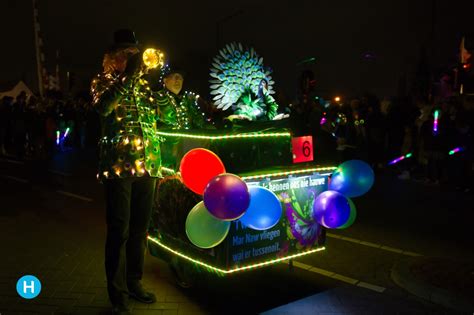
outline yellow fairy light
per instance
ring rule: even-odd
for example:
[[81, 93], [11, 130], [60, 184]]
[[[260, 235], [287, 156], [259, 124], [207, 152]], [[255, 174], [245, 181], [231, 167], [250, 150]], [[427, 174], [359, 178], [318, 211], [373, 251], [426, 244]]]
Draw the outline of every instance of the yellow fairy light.
[[134, 140], [136, 146], [139, 146], [141, 143], [141, 139], [140, 138], [136, 138], [135, 141]]
[[292, 259], [310, 254], [320, 251], [325, 250], [325, 247], [321, 247], [310, 250], [287, 256], [258, 263], [250, 264], [245, 266], [239, 267], [235, 267], [227, 270], [216, 267], [201, 261], [188, 256], [167, 246], [159, 241], [159, 240], [148, 235], [148, 240], [149, 240], [158, 245], [166, 250], [187, 260], [207, 268], [214, 271], [224, 274], [229, 274], [233, 273], [252, 269], [265, 266]]
[[163, 67], [164, 63], [164, 55], [160, 50], [152, 48], [149, 48], [144, 51], [143, 56], [143, 61], [146, 67], [150, 69], [153, 69], [159, 67]]
[[129, 138], [127, 136], [123, 141], [126, 146], [129, 142]]

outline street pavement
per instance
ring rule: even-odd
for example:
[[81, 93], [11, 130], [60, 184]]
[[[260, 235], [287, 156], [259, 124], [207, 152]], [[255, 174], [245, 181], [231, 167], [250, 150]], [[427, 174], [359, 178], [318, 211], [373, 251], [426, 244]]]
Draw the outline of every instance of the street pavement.
[[[144, 285], [157, 294], [158, 302], [148, 305], [132, 302], [133, 314], [405, 314], [455, 314], [459, 311], [420, 297], [395, 283], [392, 278], [392, 268], [403, 260], [429, 256], [469, 259], [473, 258], [472, 231], [469, 226], [473, 222], [472, 195], [458, 193], [448, 188], [424, 186], [418, 183], [399, 181], [389, 174], [381, 174], [376, 177], [376, 184], [366, 196], [354, 200], [358, 210], [358, 216], [353, 226], [346, 230], [332, 230], [328, 233], [327, 250], [296, 260], [292, 266], [282, 263], [267, 268], [221, 278], [206, 278], [198, 282], [195, 288], [185, 290], [177, 286], [166, 263], [146, 253]], [[95, 179], [93, 152], [80, 152], [70, 151], [57, 156], [51, 164], [16, 161], [12, 156], [0, 160], [0, 251], [0, 314], [108, 314], [111, 308], [107, 298], [103, 254], [105, 240], [104, 203], [102, 187]], [[39, 297], [27, 301], [18, 295], [15, 288], [17, 280], [28, 273], [39, 278], [43, 286]]]

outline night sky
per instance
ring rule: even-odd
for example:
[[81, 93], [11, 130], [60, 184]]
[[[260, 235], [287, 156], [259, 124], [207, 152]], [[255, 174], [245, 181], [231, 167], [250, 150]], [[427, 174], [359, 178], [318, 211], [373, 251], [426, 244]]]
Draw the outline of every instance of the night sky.
[[[290, 99], [295, 96], [297, 75], [303, 68], [295, 64], [307, 57], [316, 57], [316, 63], [310, 66], [316, 75], [318, 91], [325, 96], [340, 94], [347, 97], [370, 91], [381, 97], [396, 94], [399, 78], [404, 74], [411, 80], [418, 64], [421, 46], [425, 45], [438, 68], [442, 69], [456, 63], [460, 34], [473, 29], [474, 1], [345, 1], [273, 1], [164, 1], [124, 0], [82, 1], [38, 0], [40, 19], [47, 63], [50, 70], [54, 70], [56, 50], [60, 51], [60, 64], [62, 75], [69, 71], [77, 74], [77, 89], [86, 88], [92, 75], [100, 70], [103, 51], [111, 43], [113, 30], [125, 27], [134, 29], [140, 44], [163, 48], [173, 62], [186, 69], [188, 73], [186, 85], [204, 96], [208, 95], [208, 70], [211, 59], [217, 52], [217, 25], [220, 24], [223, 43], [235, 41], [254, 48], [264, 59], [264, 64], [273, 68], [277, 91], [281, 89]], [[23, 78], [35, 90], [36, 78], [32, 4], [30, 0], [1, 0], [0, 5], [2, 50], [0, 82]], [[432, 4], [435, 3], [434, 36], [431, 42]], [[373, 59], [363, 58], [367, 51], [373, 55]], [[217, 23], [232, 15], [226, 22]], [[432, 41], [435, 49], [429, 49]]]

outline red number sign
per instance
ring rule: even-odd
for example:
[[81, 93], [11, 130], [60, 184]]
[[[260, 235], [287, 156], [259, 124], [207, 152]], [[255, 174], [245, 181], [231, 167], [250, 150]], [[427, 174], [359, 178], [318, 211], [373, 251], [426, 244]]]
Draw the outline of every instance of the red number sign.
[[313, 145], [312, 136], [305, 136], [301, 137], [296, 137], [292, 138], [293, 158], [293, 163], [299, 163], [304, 162], [313, 161]]

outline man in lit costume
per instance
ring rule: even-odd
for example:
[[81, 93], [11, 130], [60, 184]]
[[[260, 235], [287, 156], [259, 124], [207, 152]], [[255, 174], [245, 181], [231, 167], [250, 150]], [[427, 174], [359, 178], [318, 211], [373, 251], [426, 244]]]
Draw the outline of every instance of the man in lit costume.
[[[192, 92], [183, 90], [184, 77], [184, 73], [181, 69], [174, 66], [165, 65], [161, 70], [161, 76], [160, 80], [163, 86], [155, 95], [156, 101], [158, 105], [159, 114], [158, 129], [172, 129], [179, 130], [204, 128], [207, 124], [205, 116], [200, 107], [201, 100], [198, 95]], [[175, 160], [178, 155], [178, 147], [177, 142], [165, 141], [162, 146], [162, 152], [163, 166], [170, 168], [174, 168], [179, 161]]]
[[167, 65], [163, 67], [162, 72], [161, 72], [163, 87], [156, 95], [157, 103], [159, 106], [160, 119], [163, 124], [163, 127], [175, 129], [193, 129], [202, 128], [206, 125], [206, 120], [202, 111], [199, 105], [199, 95], [189, 91], [183, 91], [184, 76], [184, 72], [178, 68]]
[[104, 71], [92, 80], [91, 90], [93, 98], [93, 105], [101, 116], [102, 136], [99, 145], [100, 151], [99, 172], [98, 176], [105, 185], [107, 234], [105, 253], [105, 263], [108, 293], [115, 314], [129, 314], [128, 299], [130, 297], [144, 303], [152, 303], [156, 301], [154, 294], [143, 289], [140, 281], [143, 275], [144, 257], [146, 242], [146, 234], [149, 224], [157, 177], [161, 177], [161, 161], [159, 140], [156, 135], [156, 121], [158, 117], [157, 107], [147, 81], [141, 77], [147, 72], [133, 32], [125, 29], [114, 32], [114, 43], [104, 56]]

